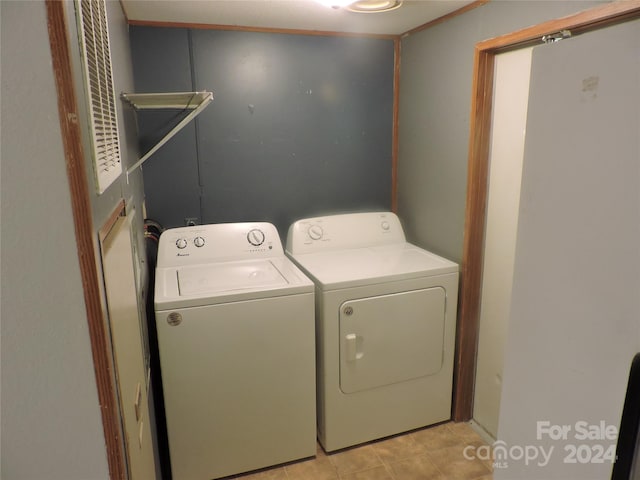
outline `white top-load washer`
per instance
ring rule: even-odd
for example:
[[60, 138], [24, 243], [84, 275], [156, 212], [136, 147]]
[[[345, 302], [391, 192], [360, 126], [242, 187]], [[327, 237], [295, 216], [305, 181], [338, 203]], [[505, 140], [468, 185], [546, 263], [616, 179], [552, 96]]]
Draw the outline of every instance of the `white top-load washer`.
[[160, 235], [155, 290], [156, 322], [172, 475], [175, 480], [208, 480], [312, 456], [316, 454], [314, 285], [284, 254], [277, 230], [270, 223], [238, 223], [195, 226], [171, 229]]
[[289, 228], [286, 252], [316, 284], [316, 317], [318, 413], [318, 437], [326, 451], [332, 451], [450, 419], [459, 265], [406, 242], [398, 216], [389, 212], [374, 212], [310, 218], [297, 221]]

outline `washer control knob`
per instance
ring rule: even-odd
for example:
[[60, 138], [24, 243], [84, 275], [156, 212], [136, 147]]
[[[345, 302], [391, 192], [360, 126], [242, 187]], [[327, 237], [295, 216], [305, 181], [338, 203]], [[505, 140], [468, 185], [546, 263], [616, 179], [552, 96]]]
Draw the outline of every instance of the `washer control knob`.
[[187, 240], [183, 238], [179, 238], [176, 242], [176, 245], [178, 249], [183, 249], [187, 247]]
[[390, 229], [390, 225], [388, 221], [384, 220], [381, 222], [381, 226], [384, 231], [388, 231]]
[[199, 237], [195, 237], [194, 241], [194, 245], [199, 248], [205, 245], [205, 240], [203, 237], [197, 236]]
[[312, 225], [308, 228], [307, 232], [309, 236], [312, 240], [320, 240], [323, 236], [323, 232], [324, 234], [322, 227], [319, 225]]
[[265, 234], [261, 230], [256, 228], [249, 231], [247, 235], [247, 239], [250, 244], [254, 246], [259, 246], [263, 244], [265, 240]]

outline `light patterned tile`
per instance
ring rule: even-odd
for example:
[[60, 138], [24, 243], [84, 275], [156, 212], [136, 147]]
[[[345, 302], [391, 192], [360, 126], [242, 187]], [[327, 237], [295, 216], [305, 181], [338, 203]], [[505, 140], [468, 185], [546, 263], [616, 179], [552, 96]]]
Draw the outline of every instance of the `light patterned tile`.
[[427, 449], [427, 451], [432, 450], [437, 450], [454, 446], [459, 445], [461, 440], [459, 436], [455, 434], [448, 428], [448, 424], [437, 425], [439, 426], [430, 427], [416, 431], [411, 434], [415, 441]]
[[326, 452], [324, 450], [319, 442], [317, 442], [316, 445], [316, 458], [326, 458], [327, 456]]
[[466, 422], [452, 423], [445, 424], [449, 430], [456, 435], [465, 441], [470, 442], [484, 442], [483, 438]]
[[341, 480], [394, 480], [393, 478], [384, 466], [380, 466], [369, 469], [340, 476]]
[[486, 466], [481, 462], [477, 460], [468, 461], [452, 463], [440, 468], [440, 470], [444, 473], [446, 480], [470, 480], [485, 476], [486, 475], [490, 475]]
[[[492, 448], [490, 453], [484, 452], [482, 452], [481, 459], [482, 463], [483, 462], [490, 472], [493, 472], [494, 466], [493, 451]], [[482, 442], [482, 445], [487, 445], [486, 442]]]
[[434, 461], [438, 467], [440, 462], [451, 462], [468, 461], [469, 458], [475, 459], [475, 453], [476, 449], [484, 444], [484, 442], [477, 442], [467, 443], [462, 442], [442, 449], [430, 450], [425, 453]]
[[284, 467], [278, 467], [270, 469], [248, 474], [235, 476], [230, 478], [235, 478], [243, 480], [288, 480], [288, 477]]
[[493, 474], [486, 474], [488, 475], [483, 475], [483, 476], [472, 479], [473, 480], [493, 480]]
[[427, 455], [418, 455], [390, 465], [393, 476], [395, 480], [447, 480], [444, 476], [428, 457]]
[[371, 444], [380, 460], [384, 463], [388, 464], [425, 453], [425, 447], [417, 442], [411, 435], [407, 434], [408, 435], [400, 435]]
[[338, 480], [338, 476], [337, 469], [324, 454], [322, 454], [313, 459], [288, 465], [285, 467], [289, 480]]
[[318, 443], [315, 458], [289, 464], [283, 467], [276, 467], [251, 474], [239, 475], [232, 477], [241, 480], [492, 480], [491, 462], [474, 459], [468, 460], [462, 455], [466, 446], [478, 447], [487, 443], [466, 423], [447, 423], [327, 455]]
[[[460, 444], [455, 446], [426, 452], [427, 456], [444, 475], [447, 480], [471, 480], [491, 473], [490, 469], [486, 466], [484, 462], [475, 458], [469, 459], [464, 456], [464, 448], [468, 445]], [[473, 446], [480, 446], [479, 444]]]
[[333, 454], [327, 455], [331, 462], [336, 468], [341, 477], [347, 474], [373, 468], [374, 467], [382, 466], [382, 462], [376, 454], [371, 444], [362, 446], [343, 451]]

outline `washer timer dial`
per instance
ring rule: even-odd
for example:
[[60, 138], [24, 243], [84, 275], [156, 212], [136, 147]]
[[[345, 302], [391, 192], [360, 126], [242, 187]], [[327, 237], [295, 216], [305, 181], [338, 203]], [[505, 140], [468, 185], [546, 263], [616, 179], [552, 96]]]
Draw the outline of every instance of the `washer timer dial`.
[[309, 236], [312, 240], [320, 240], [323, 236], [324, 233], [322, 227], [319, 225], [312, 225], [308, 228], [307, 232]]
[[259, 229], [256, 228], [249, 231], [247, 235], [247, 239], [250, 244], [257, 247], [263, 244], [265, 240], [265, 235], [263, 231]]

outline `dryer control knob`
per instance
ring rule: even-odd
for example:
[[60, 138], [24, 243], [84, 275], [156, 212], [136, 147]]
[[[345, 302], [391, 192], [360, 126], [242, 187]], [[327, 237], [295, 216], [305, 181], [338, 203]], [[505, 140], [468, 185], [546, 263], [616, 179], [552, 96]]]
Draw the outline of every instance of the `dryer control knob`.
[[176, 241], [176, 245], [178, 249], [183, 249], [187, 247], [187, 240], [183, 238], [181, 238]]
[[194, 240], [194, 245], [197, 247], [201, 247], [205, 245], [205, 239], [202, 237], [196, 237]]
[[383, 230], [388, 231], [390, 228], [390, 223], [387, 221], [385, 220], [381, 222], [381, 226]]
[[307, 232], [309, 236], [312, 240], [320, 240], [323, 236], [324, 233], [322, 227], [319, 225], [312, 225], [308, 228]]
[[247, 239], [250, 244], [254, 246], [259, 246], [263, 244], [265, 240], [265, 234], [259, 229], [253, 229], [249, 231], [247, 235]]

